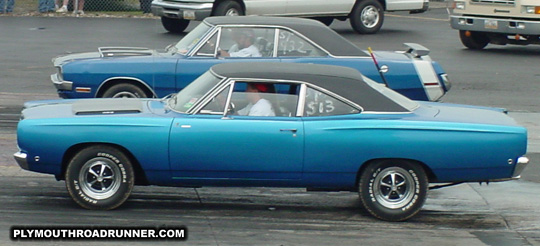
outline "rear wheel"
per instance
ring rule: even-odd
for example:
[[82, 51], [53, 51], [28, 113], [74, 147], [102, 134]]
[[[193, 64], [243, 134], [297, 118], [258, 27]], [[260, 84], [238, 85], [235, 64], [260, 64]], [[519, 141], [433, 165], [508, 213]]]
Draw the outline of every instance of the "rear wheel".
[[185, 19], [177, 19], [165, 17], [161, 17], [161, 21], [164, 28], [168, 31], [172, 33], [182, 33], [188, 26], [190, 21]]
[[359, 182], [359, 193], [360, 199], [365, 208], [374, 216], [380, 219], [390, 221], [401, 221], [409, 219], [420, 211], [427, 197], [428, 182], [426, 174], [422, 167], [408, 161], [400, 160], [385, 160], [371, 163], [361, 174]]
[[487, 46], [487, 45], [490, 41], [488, 36], [484, 33], [480, 32], [475, 32], [460, 30], [459, 33], [461, 41], [463, 45], [470, 49], [480, 50]]
[[128, 83], [121, 83], [114, 85], [109, 88], [103, 93], [102, 97], [105, 98], [146, 98], [150, 97], [141, 87]]
[[383, 7], [379, 1], [375, 0], [362, 0], [357, 2], [351, 13], [349, 17], [351, 25], [355, 31], [361, 34], [373, 34], [377, 32], [381, 29], [383, 23], [384, 17], [384, 11]]
[[75, 202], [84, 208], [91, 209], [107, 210], [116, 208], [125, 202], [131, 193], [134, 183], [134, 173], [132, 165], [129, 159], [120, 151], [114, 148], [103, 145], [96, 145], [84, 149], [78, 152], [71, 160], [66, 170], [66, 186], [70, 195]]
[[213, 15], [218, 16], [240, 16], [245, 14], [241, 6], [238, 2], [234, 1], [223, 1], [215, 8], [214, 13]]

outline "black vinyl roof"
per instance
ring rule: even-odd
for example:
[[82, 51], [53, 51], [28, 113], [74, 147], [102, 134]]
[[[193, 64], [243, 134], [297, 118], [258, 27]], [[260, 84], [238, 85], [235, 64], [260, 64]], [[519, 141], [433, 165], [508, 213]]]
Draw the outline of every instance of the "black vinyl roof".
[[361, 73], [354, 69], [345, 67], [328, 65], [293, 63], [275, 63], [263, 62], [235, 63], [224, 63], [213, 66], [210, 70], [217, 75], [223, 77], [237, 79], [288, 80], [306, 82], [330, 91], [362, 107], [364, 111], [387, 112], [409, 112], [408, 110], [384, 95], [363, 81]]
[[367, 56], [367, 54], [352, 43], [325, 25], [318, 21], [304, 18], [282, 17], [249, 16], [248, 16], [218, 16], [214, 17], [208, 17], [203, 21], [209, 24], [218, 26], [221, 25], [253, 25], [276, 26], [288, 27], [300, 33], [319, 45], [335, 56]]

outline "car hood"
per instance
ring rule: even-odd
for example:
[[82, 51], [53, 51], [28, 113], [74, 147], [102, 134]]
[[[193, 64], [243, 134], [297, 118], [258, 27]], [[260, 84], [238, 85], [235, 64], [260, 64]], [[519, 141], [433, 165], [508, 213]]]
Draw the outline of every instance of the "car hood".
[[63, 55], [53, 58], [52, 61], [55, 67], [60, 66], [68, 62], [79, 60], [91, 59], [102, 58], [123, 57], [132, 56], [151, 56], [159, 54], [156, 50], [151, 50], [146, 48], [132, 47], [100, 47], [97, 52], [92, 52], [76, 53], [65, 55]]
[[108, 98], [106, 99], [86, 99], [56, 100], [32, 101], [24, 104], [23, 110], [21, 115], [21, 119], [65, 118], [69, 118], [79, 116], [141, 116], [145, 114], [152, 115], [162, 115], [167, 112], [163, 102], [157, 99], [127, 99], [123, 98], [117, 99]]

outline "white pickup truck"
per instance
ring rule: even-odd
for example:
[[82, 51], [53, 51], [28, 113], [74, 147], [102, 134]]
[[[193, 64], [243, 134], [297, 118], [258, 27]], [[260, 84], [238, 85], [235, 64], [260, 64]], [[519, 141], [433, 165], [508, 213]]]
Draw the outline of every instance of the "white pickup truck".
[[499, 45], [514, 44], [521, 45], [536, 44], [540, 44], [540, 0], [449, 0], [450, 21], [452, 28], [459, 30], [460, 38], [464, 46], [470, 49], [482, 49], [490, 43]]
[[190, 20], [202, 20], [209, 16], [240, 15], [257, 15], [280, 16], [306, 17], [316, 19], [328, 25], [332, 23], [334, 19], [345, 20], [348, 18], [354, 30], [362, 34], [372, 34], [378, 32], [383, 24], [384, 16], [384, 11], [408, 11], [411, 13], [421, 13], [428, 10], [429, 0], [153, 0], [151, 7], [152, 13], [157, 16], [161, 16], [161, 20], [164, 28], [170, 32], [178, 33], [183, 32], [188, 25]]

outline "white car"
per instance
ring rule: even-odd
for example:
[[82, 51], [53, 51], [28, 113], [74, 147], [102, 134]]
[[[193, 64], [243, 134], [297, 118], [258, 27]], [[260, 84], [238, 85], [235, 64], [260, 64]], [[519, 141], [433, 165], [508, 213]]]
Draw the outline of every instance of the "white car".
[[383, 24], [384, 16], [384, 11], [410, 11], [410, 13], [422, 13], [428, 9], [429, 0], [312, 0], [154, 0], [151, 5], [152, 13], [157, 16], [161, 16], [162, 23], [165, 29], [171, 32], [180, 33], [184, 31], [191, 20], [202, 20], [209, 16], [259, 15], [276, 16], [307, 17], [319, 20], [327, 25], [331, 24], [334, 19], [344, 20], [349, 19], [354, 30], [362, 34], [372, 34], [378, 32]]

